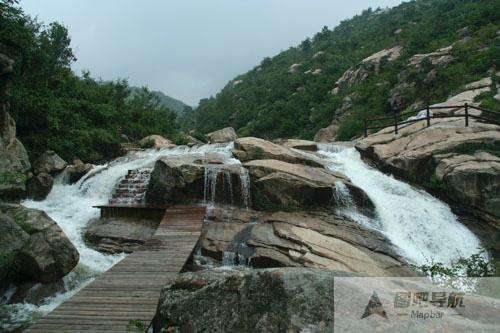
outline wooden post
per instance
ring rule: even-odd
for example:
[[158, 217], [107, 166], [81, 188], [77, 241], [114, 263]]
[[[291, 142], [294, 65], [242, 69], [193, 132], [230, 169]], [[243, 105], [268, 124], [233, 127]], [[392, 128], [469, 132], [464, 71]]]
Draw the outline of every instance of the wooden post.
[[368, 120], [364, 119], [364, 137], [366, 138], [368, 136], [367, 121]]
[[468, 127], [469, 125], [469, 108], [468, 103], [465, 103], [465, 126]]
[[430, 127], [430, 108], [428, 104], [427, 106], [426, 113], [427, 127]]
[[397, 111], [394, 111], [394, 120], [395, 134], [398, 134], [398, 115]]

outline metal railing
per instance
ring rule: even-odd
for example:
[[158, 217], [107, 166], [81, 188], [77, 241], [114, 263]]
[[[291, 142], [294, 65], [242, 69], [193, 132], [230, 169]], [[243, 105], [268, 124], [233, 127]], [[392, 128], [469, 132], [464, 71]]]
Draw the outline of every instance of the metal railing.
[[[466, 103], [463, 105], [437, 106], [428, 106], [424, 109], [402, 113], [394, 112], [392, 117], [384, 117], [365, 119], [364, 122], [364, 136], [367, 137], [369, 130], [378, 130], [393, 126], [396, 135], [401, 125], [409, 124], [421, 121], [427, 121], [427, 127], [431, 127], [431, 119], [444, 118], [464, 118], [465, 122], [465, 127], [469, 127], [469, 118], [478, 119], [482, 121], [495, 124], [500, 126], [500, 112], [489, 110]], [[431, 114], [431, 110], [450, 109], [456, 112], [463, 108], [465, 110], [464, 114]], [[420, 115], [425, 110], [425, 117], [421, 117], [413, 119], [408, 119], [406, 118], [412, 115]], [[476, 115], [469, 113], [470, 109], [481, 111], [481, 115]], [[375, 122], [383, 122], [383, 124], [376, 126], [369, 126]], [[405, 118], [406, 120], [400, 121]]]

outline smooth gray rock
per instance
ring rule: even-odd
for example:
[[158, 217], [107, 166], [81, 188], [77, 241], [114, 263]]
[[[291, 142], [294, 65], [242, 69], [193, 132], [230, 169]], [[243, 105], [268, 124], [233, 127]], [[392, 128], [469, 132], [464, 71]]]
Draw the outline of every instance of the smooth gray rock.
[[26, 208], [20, 205], [11, 204], [7, 205], [3, 204], [0, 208], [7, 215], [28, 235], [28, 239], [25, 240], [20, 248], [15, 251], [15, 260], [18, 265], [18, 273], [33, 281], [45, 283], [53, 282], [57, 281], [68, 273], [77, 265], [79, 258], [79, 254], [77, 250], [57, 224], [44, 212], [39, 210]]
[[94, 220], [88, 226], [84, 236], [87, 244], [99, 251], [109, 253], [122, 253], [120, 252], [130, 253], [138, 248], [153, 235], [159, 222], [147, 219], [129, 218], [120, 218], [102, 218]]
[[55, 175], [64, 170], [67, 166], [67, 162], [65, 161], [53, 151], [49, 150], [41, 155], [34, 163], [34, 170], [35, 174], [44, 173]]
[[163, 288], [156, 313], [153, 322], [153, 333], [163, 332], [294, 332], [305, 331], [312, 332], [329, 331], [333, 328], [334, 302], [334, 277], [350, 275], [340, 271], [299, 268], [283, 268], [279, 269], [249, 270], [240, 269], [226, 270], [210, 270], [197, 273], [185, 273], [172, 283]]
[[52, 188], [54, 181], [51, 175], [44, 173], [40, 173], [28, 179], [26, 186], [27, 188], [28, 197], [37, 200], [44, 200], [50, 192]]

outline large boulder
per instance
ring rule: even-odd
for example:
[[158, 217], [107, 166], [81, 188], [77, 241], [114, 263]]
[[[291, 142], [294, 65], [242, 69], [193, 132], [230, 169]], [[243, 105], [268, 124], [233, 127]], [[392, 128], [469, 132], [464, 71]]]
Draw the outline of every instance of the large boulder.
[[296, 139], [286, 139], [288, 140], [284, 140], [281, 144], [287, 147], [300, 150], [312, 151], [314, 152], [318, 150], [317, 143], [312, 141]]
[[339, 124], [336, 122], [332, 123], [332, 124], [325, 128], [320, 129], [315, 135], [314, 140], [314, 141], [322, 143], [328, 143], [334, 141], [335, 141], [339, 128]]
[[50, 192], [52, 188], [53, 184], [53, 179], [51, 175], [46, 173], [40, 173], [35, 175], [28, 180], [26, 185], [28, 197], [37, 200], [41, 200], [45, 199]]
[[329, 268], [371, 276], [414, 276], [415, 272], [408, 266], [387, 238], [378, 232], [361, 226], [356, 222], [346, 218], [324, 213], [290, 212], [265, 213], [238, 209], [224, 210], [217, 208], [210, 211], [207, 217], [209, 222], [204, 228], [200, 242], [202, 253], [222, 262], [225, 254], [232, 253], [234, 258], [241, 261], [234, 263], [246, 264], [259, 268], [288, 266]]
[[190, 135], [186, 135], [185, 137], [187, 141], [186, 145], [189, 147], [198, 146], [204, 145], [204, 142]]
[[79, 180], [91, 170], [92, 170], [93, 166], [92, 164], [88, 163], [84, 163], [79, 159], [75, 159], [72, 165], [69, 165], [65, 168], [64, 173], [68, 183], [72, 184], [77, 182]]
[[67, 166], [67, 162], [63, 160], [60, 156], [55, 153], [54, 151], [48, 150], [41, 155], [34, 163], [34, 174], [44, 173], [54, 175], [56, 175], [64, 170]]
[[[428, 279], [381, 279], [365, 278], [335, 270], [296, 268], [282, 268], [251, 270], [239, 268], [231, 270], [212, 270], [183, 274], [163, 288], [151, 328], [155, 333], [180, 332], [363, 332], [381, 331], [394, 332], [413, 331], [446, 331], [485, 332], [494, 331], [499, 322], [497, 314], [500, 309], [500, 303], [497, 298], [471, 293], [465, 295], [456, 289], [431, 283]], [[444, 305], [424, 301], [405, 304], [405, 298], [400, 296], [413, 295], [420, 290], [425, 295], [439, 289], [446, 296]], [[494, 291], [494, 284], [484, 281], [488, 288]]]
[[351, 204], [360, 211], [370, 215], [374, 207], [372, 202], [362, 190], [352, 184], [348, 178], [344, 175], [321, 168], [289, 163], [278, 160], [255, 160], [243, 164], [250, 172], [252, 189], [252, 203], [254, 208], [258, 210], [289, 210], [322, 209], [333, 210]]
[[[17, 267], [17, 272], [24, 277], [36, 282], [48, 283], [57, 281], [71, 271], [77, 265], [79, 258], [79, 253], [64, 233], [53, 220], [42, 211], [26, 208], [20, 205], [10, 204], [3, 204], [0, 208], [16, 225], [21, 228], [23, 232], [19, 239], [24, 240], [21, 247], [17, 247], [13, 254]], [[13, 229], [19, 233], [19, 228]]]
[[29, 236], [19, 225], [15, 223], [11, 217], [3, 213], [0, 213], [0, 288], [5, 286], [4, 284], [15, 278], [14, 273], [16, 269], [15, 262], [16, 253], [21, 249], [28, 240]]
[[153, 322], [153, 332], [305, 332], [317, 332], [333, 329], [334, 302], [333, 293], [334, 277], [349, 276], [345, 273], [329, 270], [288, 268], [283, 269], [249, 270], [240, 269], [230, 270], [210, 270], [197, 273], [185, 273], [176, 280], [163, 288]]
[[290, 163], [296, 163], [319, 167], [323, 166], [322, 162], [318, 159], [316, 159], [310, 154], [305, 154], [296, 151], [286, 146], [276, 144], [259, 138], [248, 137], [238, 139], [234, 143], [234, 148], [233, 153], [240, 161], [244, 162], [253, 160], [270, 159], [278, 160]]
[[160, 221], [153, 221], [149, 219], [117, 217], [104, 218], [96, 219], [90, 222], [84, 236], [88, 245], [101, 252], [116, 254], [121, 252], [130, 253], [137, 249], [154, 234]]
[[144, 138], [139, 141], [139, 144], [141, 148], [153, 148], [157, 149], [168, 148], [172, 148], [176, 146], [175, 144], [174, 144], [169, 140], [159, 135], [151, 135]]
[[500, 225], [500, 216], [498, 208], [498, 199], [500, 188], [498, 175], [500, 168], [498, 157], [500, 153], [500, 126], [479, 122], [473, 119], [469, 119], [469, 126], [465, 127], [463, 118], [432, 119], [432, 126], [426, 127], [426, 121], [414, 123], [401, 129], [397, 135], [393, 133], [391, 128], [386, 128], [359, 141], [355, 146], [364, 157], [372, 160], [382, 169], [428, 189], [436, 192], [455, 204], [480, 215], [486, 219]]
[[8, 303], [10, 304], [23, 303], [27, 303], [39, 306], [41, 306], [47, 303], [47, 298], [52, 297], [56, 294], [66, 292], [67, 290], [66, 285], [62, 279], [55, 282], [46, 283], [46, 284], [30, 282], [24, 282], [17, 286], [15, 292], [9, 300]]
[[241, 176], [244, 171], [239, 165], [226, 165], [222, 164], [224, 159], [216, 154], [208, 154], [202, 158], [192, 155], [186, 155], [175, 157], [171, 156], [160, 158], [155, 164], [146, 193], [146, 202], [153, 204], [161, 204], [199, 201], [203, 199], [229, 203], [240, 204], [242, 201], [242, 189]]
[[484, 210], [493, 216], [500, 217], [500, 157], [496, 156], [484, 151], [478, 151], [470, 155], [452, 153], [434, 156], [433, 161], [436, 166], [434, 179], [443, 189], [452, 189], [448, 193], [453, 200], [474, 207], [483, 207]]
[[[25, 196], [26, 190], [25, 184], [27, 179], [27, 173], [31, 167], [27, 151], [20, 141], [16, 137], [16, 126], [14, 121], [7, 111], [8, 109], [8, 103], [4, 102], [0, 92], [0, 199], [7, 200], [16, 200]], [[5, 79], [1, 75], [0, 79]]]
[[233, 141], [237, 139], [238, 137], [233, 127], [229, 127], [209, 133], [206, 135], [208, 138], [210, 143], [224, 143]]

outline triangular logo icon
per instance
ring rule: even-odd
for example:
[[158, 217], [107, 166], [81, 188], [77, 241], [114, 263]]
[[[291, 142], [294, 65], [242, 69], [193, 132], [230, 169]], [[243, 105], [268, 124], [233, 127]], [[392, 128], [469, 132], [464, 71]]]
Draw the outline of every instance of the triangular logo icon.
[[366, 307], [361, 319], [368, 317], [373, 314], [376, 314], [382, 317], [387, 319], [387, 315], [378, 296], [375, 291], [373, 292]]

